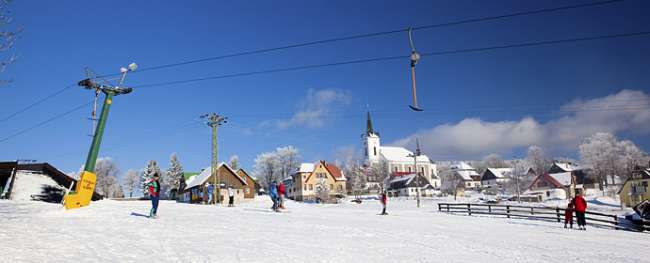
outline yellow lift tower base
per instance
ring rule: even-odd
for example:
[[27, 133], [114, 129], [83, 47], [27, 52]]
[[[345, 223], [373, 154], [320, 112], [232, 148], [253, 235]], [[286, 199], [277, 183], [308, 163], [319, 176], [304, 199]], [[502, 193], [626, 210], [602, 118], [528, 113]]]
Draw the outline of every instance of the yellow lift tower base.
[[91, 201], [93, 195], [96, 182], [96, 176], [93, 172], [84, 171], [80, 176], [80, 178], [75, 187], [75, 191], [68, 193], [64, 198], [64, 205], [66, 209], [70, 209], [79, 208], [84, 206], [88, 206]]

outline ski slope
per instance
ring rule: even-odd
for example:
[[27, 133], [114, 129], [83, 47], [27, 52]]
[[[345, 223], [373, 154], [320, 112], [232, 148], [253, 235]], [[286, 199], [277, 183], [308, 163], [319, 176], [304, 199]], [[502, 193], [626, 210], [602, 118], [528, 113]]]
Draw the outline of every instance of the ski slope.
[[287, 202], [288, 212], [276, 213], [270, 211], [271, 202], [266, 197], [259, 197], [254, 201], [240, 204], [234, 208], [181, 204], [170, 201], [161, 201], [158, 219], [148, 219], [149, 202], [143, 201], [119, 201], [103, 200], [81, 209], [65, 211], [58, 205], [39, 202], [0, 200], [0, 252], [3, 262], [284, 262], [542, 262], [650, 262], [650, 234], [591, 228], [587, 231], [567, 230], [557, 223], [528, 220], [450, 215], [435, 211], [433, 201], [425, 199], [423, 208], [417, 209], [413, 200], [390, 200], [389, 205], [389, 216], [379, 216], [380, 206], [377, 201], [365, 201], [361, 204], [318, 205]]

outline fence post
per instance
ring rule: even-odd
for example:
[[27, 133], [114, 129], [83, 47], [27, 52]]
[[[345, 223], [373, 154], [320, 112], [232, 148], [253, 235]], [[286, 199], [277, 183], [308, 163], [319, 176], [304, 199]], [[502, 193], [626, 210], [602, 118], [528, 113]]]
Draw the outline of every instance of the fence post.
[[618, 219], [617, 215], [612, 215], [613, 218], [615, 223], [614, 223], [617, 227], [618, 225]]
[[467, 204], [468, 212], [471, 217], [471, 205], [469, 204]]
[[558, 223], [562, 222], [561, 221], [560, 216], [560, 212], [559, 207], [556, 207], [556, 214]]
[[441, 205], [439, 202], [438, 205], [439, 211], [441, 211]]
[[507, 219], [508, 218], [510, 218], [510, 206], [508, 205], [506, 205], [507, 210], [506, 208]]
[[534, 215], [534, 209], [535, 208], [531, 207], [531, 215]]
[[488, 211], [491, 215], [491, 207], [492, 206], [488, 205], [488, 210], [490, 211]]
[[449, 203], [445, 204], [447, 205], [447, 211], [449, 214], [450, 210], [450, 204]]

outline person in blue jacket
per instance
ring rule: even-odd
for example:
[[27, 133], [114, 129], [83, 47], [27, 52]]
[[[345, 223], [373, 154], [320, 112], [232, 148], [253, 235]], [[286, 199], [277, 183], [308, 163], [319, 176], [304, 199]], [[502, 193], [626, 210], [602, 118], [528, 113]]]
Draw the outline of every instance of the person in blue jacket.
[[269, 186], [269, 196], [273, 202], [272, 210], [278, 212], [278, 197], [277, 186], [276, 182], [272, 182]]

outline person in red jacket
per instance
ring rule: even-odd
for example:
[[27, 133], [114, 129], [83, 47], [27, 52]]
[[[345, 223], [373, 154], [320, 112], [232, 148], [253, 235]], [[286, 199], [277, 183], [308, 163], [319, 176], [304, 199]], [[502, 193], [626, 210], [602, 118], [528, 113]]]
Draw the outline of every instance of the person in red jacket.
[[388, 212], [387, 214], [386, 210], [388, 199], [386, 190], [383, 190], [380, 195], [380, 201], [382, 205], [383, 209], [381, 215], [388, 215]]
[[582, 192], [577, 192], [576, 196], [572, 201], [573, 206], [574, 204], [577, 221], [577, 225], [578, 223], [579, 230], [586, 230], [586, 226], [585, 213], [587, 208], [587, 204], [585, 200], [582, 196]]
[[149, 217], [152, 218], [156, 218], [157, 216], [157, 210], [159, 202], [160, 185], [159, 181], [159, 177], [158, 173], [154, 173], [149, 183], [147, 184], [150, 198], [152, 203], [152, 207], [150, 211]]
[[283, 182], [280, 182], [277, 187], [278, 195], [278, 200], [279, 202], [278, 207], [281, 209], [285, 209], [284, 202], [284, 197], [286, 193], [286, 188]]
[[567, 228], [567, 224], [569, 224], [571, 229], [572, 227], [573, 229], [573, 216], [574, 208], [573, 203], [569, 203], [566, 209], [565, 210], [564, 219], [565, 217], [564, 224], [564, 228]]

